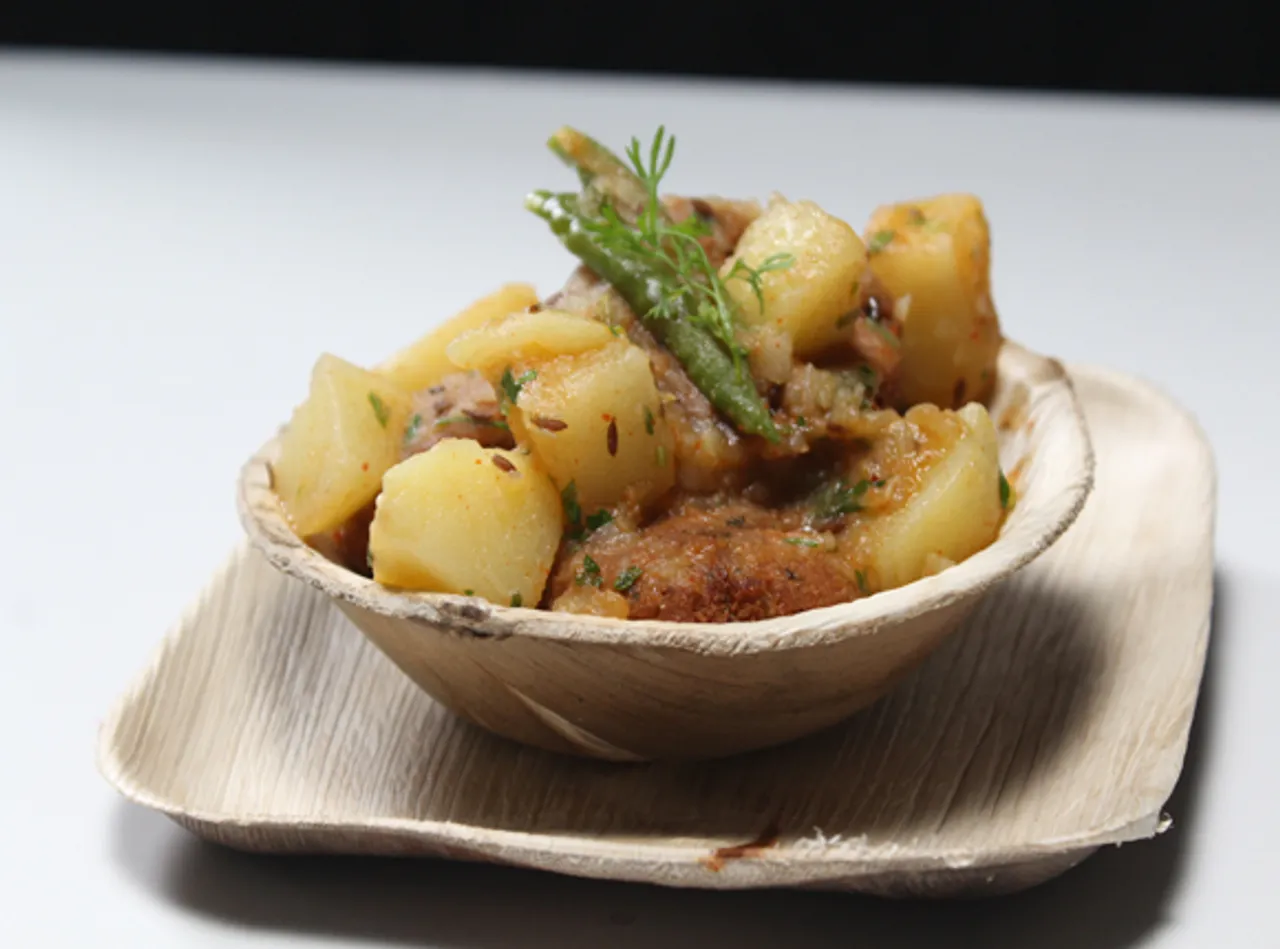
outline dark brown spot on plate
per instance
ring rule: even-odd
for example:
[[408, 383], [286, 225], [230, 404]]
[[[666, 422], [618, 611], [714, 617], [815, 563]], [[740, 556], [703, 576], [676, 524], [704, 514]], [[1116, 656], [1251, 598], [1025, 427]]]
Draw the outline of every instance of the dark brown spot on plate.
[[777, 845], [779, 837], [779, 821], [774, 820], [754, 839], [746, 843], [718, 848], [708, 856], [699, 858], [699, 863], [713, 872], [719, 872], [728, 861], [762, 856], [767, 850]]

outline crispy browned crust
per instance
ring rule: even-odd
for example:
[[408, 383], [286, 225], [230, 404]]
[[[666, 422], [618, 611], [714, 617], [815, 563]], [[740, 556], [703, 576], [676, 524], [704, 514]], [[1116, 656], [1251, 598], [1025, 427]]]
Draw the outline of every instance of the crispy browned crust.
[[627, 592], [630, 619], [655, 619], [685, 622], [720, 622], [758, 620], [853, 600], [859, 595], [857, 583], [837, 557], [827, 551], [818, 535], [801, 532], [799, 517], [794, 512], [772, 511], [738, 501], [717, 506], [686, 504], [644, 530], [629, 532], [607, 528], [596, 533], [579, 550], [564, 558], [550, 581], [552, 599], [568, 591], [580, 581], [593, 582], [591, 574], [584, 571], [584, 558], [589, 555], [599, 567], [599, 584], [608, 590], [629, 567], [643, 571]]

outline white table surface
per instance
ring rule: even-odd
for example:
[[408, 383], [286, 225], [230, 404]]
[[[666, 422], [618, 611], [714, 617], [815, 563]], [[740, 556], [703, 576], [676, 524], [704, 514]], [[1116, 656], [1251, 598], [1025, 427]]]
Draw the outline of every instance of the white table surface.
[[[1280, 108], [1207, 103], [690, 82], [18, 55], [0, 49], [0, 522], [5, 532], [0, 572], [0, 946], [85, 946], [128, 936], [130, 946], [700, 947], [727, 946], [1236, 947], [1280, 946], [1274, 887], [1280, 846], [1280, 612], [1267, 588], [1278, 582], [1275, 407], [1280, 398]], [[1220, 475], [1218, 598], [1208, 672], [1185, 773], [1169, 809], [1176, 823], [1162, 839], [1100, 853], [1058, 881], [1016, 897], [980, 903], [909, 905], [835, 894], [674, 892], [449, 863], [253, 858], [202, 844], [162, 818], [121, 802], [93, 770], [96, 725], [170, 624], [240, 535], [231, 490], [238, 465], [302, 395], [309, 366], [321, 349], [369, 363], [506, 279], [528, 279], [552, 289], [569, 260], [520, 203], [526, 189], [570, 181], [541, 143], [563, 121], [618, 142], [664, 122], [680, 136], [672, 189], [812, 198], [859, 225], [876, 202], [949, 189], [980, 193], [994, 225], [996, 298], [1007, 333], [1046, 353], [1124, 368], [1156, 381], [1198, 414], [1216, 449]]]

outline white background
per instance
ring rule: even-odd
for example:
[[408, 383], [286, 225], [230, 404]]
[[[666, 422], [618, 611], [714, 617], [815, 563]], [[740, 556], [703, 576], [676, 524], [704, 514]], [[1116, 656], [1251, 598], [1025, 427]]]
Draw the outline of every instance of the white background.
[[[1280, 107], [1204, 103], [461, 73], [27, 57], [0, 52], [0, 551], [0, 946], [89, 945], [124, 936], [131, 946], [702, 946], [1238, 947], [1280, 946], [1274, 882], [1280, 847], [1280, 611], [1268, 590], [1280, 577], [1275, 549], [1280, 336]], [[1045, 353], [1122, 368], [1152, 379], [1197, 413], [1216, 450], [1220, 475], [1217, 608], [1206, 682], [1185, 774], [1169, 808], [1176, 824], [1162, 839], [1102, 852], [1058, 881], [1020, 896], [982, 903], [906, 905], [835, 894], [673, 892], [442, 863], [252, 858], [204, 845], [157, 816], [121, 803], [92, 768], [96, 724], [239, 535], [231, 491], [238, 466], [304, 394], [309, 366], [322, 349], [371, 363], [503, 281], [528, 278], [549, 292], [571, 262], [520, 203], [526, 190], [570, 181], [541, 143], [566, 121], [617, 144], [664, 123], [680, 137], [671, 190], [814, 199], [859, 226], [877, 202], [963, 189], [983, 196], [993, 226], [995, 295], [1007, 334]]]

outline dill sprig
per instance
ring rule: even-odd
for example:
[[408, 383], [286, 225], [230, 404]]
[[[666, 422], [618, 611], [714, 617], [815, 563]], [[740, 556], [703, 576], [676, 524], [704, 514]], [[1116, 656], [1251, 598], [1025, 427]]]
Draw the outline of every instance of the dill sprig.
[[633, 137], [625, 153], [631, 170], [643, 188], [646, 201], [632, 224], [625, 221], [605, 194], [601, 196], [597, 217], [586, 220], [586, 227], [603, 248], [641, 259], [670, 278], [648, 316], [659, 319], [687, 319], [708, 331], [732, 357], [739, 375], [745, 377], [746, 350], [737, 338], [740, 310], [726, 288], [727, 280], [744, 280], [753, 291], [763, 313], [764, 301], [761, 279], [768, 272], [786, 269], [794, 264], [794, 257], [787, 253], [774, 254], [755, 267], [738, 258], [725, 278], [721, 278], [708, 256], [701, 240], [711, 234], [711, 227], [696, 214], [674, 223], [664, 210], [659, 189], [674, 159], [676, 139], [660, 125], [646, 155], [639, 140]]
[[736, 263], [721, 280], [701, 243], [711, 228], [697, 216], [674, 223], [660, 201], [660, 187], [674, 156], [675, 140], [660, 127], [646, 154], [633, 138], [625, 161], [578, 131], [565, 128], [553, 135], [549, 144], [555, 153], [577, 170], [583, 186], [580, 195], [536, 191], [527, 196], [524, 206], [547, 222], [555, 236], [596, 275], [609, 282], [644, 324], [681, 364], [693, 383], [740, 431], [777, 443], [781, 438], [769, 408], [746, 369], [745, 350], [737, 338], [738, 308], [725, 286], [726, 279], [743, 279], [763, 303], [762, 274], [791, 265], [790, 255], [776, 255], [758, 267]]

